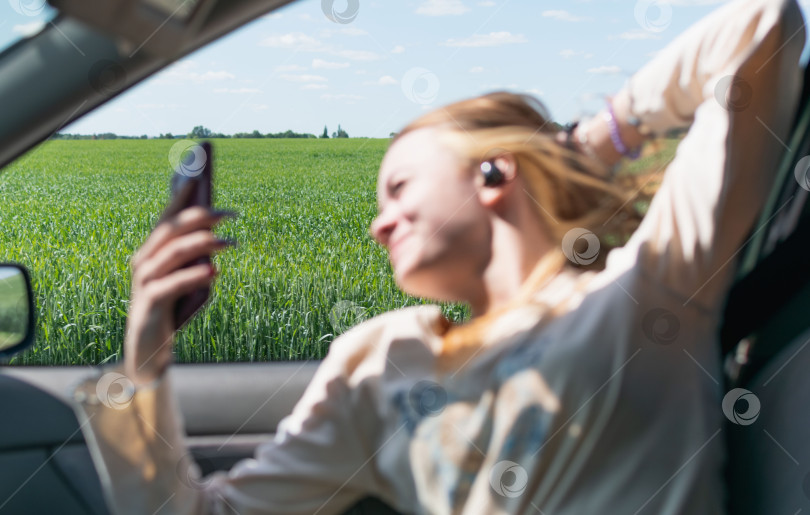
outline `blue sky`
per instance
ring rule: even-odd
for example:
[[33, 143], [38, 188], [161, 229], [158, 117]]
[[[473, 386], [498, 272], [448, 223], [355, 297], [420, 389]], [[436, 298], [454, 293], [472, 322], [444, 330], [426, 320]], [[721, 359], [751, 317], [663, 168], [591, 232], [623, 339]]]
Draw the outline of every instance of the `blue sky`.
[[[429, 108], [496, 89], [535, 93], [547, 106], [555, 120], [564, 122], [598, 111], [605, 95], [617, 91], [627, 78], [684, 29], [725, 2], [714, 0], [587, 0], [565, 1], [493, 0], [337, 1], [325, 14], [322, 0], [303, 0], [257, 20], [229, 36], [189, 56], [62, 131], [78, 133], [112, 132], [130, 135], [189, 132], [194, 125], [203, 125], [216, 132], [275, 132], [287, 130], [320, 134], [326, 124], [331, 134], [339, 124], [352, 136], [386, 137]], [[43, 0], [10, 0], [0, 6], [0, 46], [31, 32], [49, 13], [25, 8]], [[803, 0], [805, 13], [810, 9], [810, 0]]]

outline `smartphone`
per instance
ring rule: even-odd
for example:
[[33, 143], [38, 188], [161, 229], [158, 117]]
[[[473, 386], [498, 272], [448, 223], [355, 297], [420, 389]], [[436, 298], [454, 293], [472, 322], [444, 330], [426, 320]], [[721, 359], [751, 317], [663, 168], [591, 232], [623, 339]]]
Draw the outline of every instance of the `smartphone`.
[[[182, 152], [176, 157], [177, 161], [171, 182], [171, 201], [161, 217], [162, 221], [177, 214], [181, 211], [190, 207], [199, 206], [210, 209], [212, 205], [212, 189], [213, 169], [212, 148], [210, 142], [203, 142], [199, 144], [188, 144], [187, 148], [181, 148]], [[174, 309], [175, 329], [182, 328], [206, 302], [210, 293], [210, 288], [204, 287], [179, 298]], [[188, 267], [206, 263], [211, 264], [210, 255], [187, 262], [183, 267]]]

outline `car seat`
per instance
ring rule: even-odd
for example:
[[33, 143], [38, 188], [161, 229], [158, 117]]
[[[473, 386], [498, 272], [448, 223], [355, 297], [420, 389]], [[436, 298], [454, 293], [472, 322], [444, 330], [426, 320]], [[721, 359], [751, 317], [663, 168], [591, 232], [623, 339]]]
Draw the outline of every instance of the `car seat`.
[[779, 167], [773, 189], [744, 250], [736, 280], [728, 295], [720, 331], [721, 349], [725, 357], [726, 392], [722, 408], [727, 416], [725, 432], [728, 452], [726, 471], [728, 514], [796, 514], [810, 511], [810, 379], [810, 251], [810, 203], [806, 200], [810, 192], [810, 121], [810, 68], [805, 68], [804, 86], [790, 138], [784, 143], [788, 149]]

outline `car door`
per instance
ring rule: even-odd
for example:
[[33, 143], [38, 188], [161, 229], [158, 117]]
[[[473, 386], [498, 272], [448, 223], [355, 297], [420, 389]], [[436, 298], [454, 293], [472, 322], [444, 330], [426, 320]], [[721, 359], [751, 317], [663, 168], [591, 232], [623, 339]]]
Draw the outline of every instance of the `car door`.
[[[35, 36], [17, 43], [0, 56], [0, 96], [7, 107], [0, 128], [4, 144], [0, 150], [0, 160], [4, 164], [89, 110], [104, 103], [186, 53], [287, 2], [283, 1], [251, 1], [234, 4], [227, 2], [204, 2], [208, 17], [191, 33], [177, 36], [183, 47], [166, 49], [173, 41], [158, 43], [164, 49], [151, 54], [123, 55], [110, 34], [65, 15], [52, 11], [43, 22], [45, 28]], [[77, 420], [70, 405], [71, 386], [92, 371], [91, 366], [1, 366], [0, 371], [0, 413], [4, 413], [0, 431], [0, 513], [107, 514], [98, 474], [95, 470]], [[227, 469], [237, 461], [252, 456], [256, 445], [272, 437], [279, 420], [289, 413], [302, 394], [319, 363], [317, 359], [279, 362], [177, 365], [171, 372], [188, 435], [187, 446], [205, 473]], [[53, 206], [57, 211], [70, 209], [72, 199], [49, 194], [48, 189], [33, 191], [26, 186], [15, 194], [4, 195], [6, 221], [25, 208], [36, 211], [36, 205]], [[81, 15], [86, 6], [81, 2], [53, 2], [56, 6]], [[24, 171], [24, 164], [5, 168], [6, 178]], [[24, 249], [26, 241], [19, 241], [18, 255], [29, 255], [37, 249]], [[38, 347], [47, 347], [49, 335], [39, 333]], [[16, 255], [13, 249], [5, 248], [4, 255]], [[40, 296], [40, 317], [53, 315], [44, 313]], [[34, 285], [45, 278], [34, 276]]]
[[[28, 513], [107, 514], [99, 481], [72, 408], [67, 403], [71, 385], [91, 371], [86, 367], [3, 367], [0, 371], [0, 411], [5, 415], [0, 431], [0, 513]], [[218, 470], [228, 470], [235, 462], [252, 456], [256, 446], [272, 437], [278, 421], [289, 413], [305, 389], [318, 361], [284, 363], [240, 363], [209, 365], [178, 365], [170, 372], [186, 424], [187, 445], [205, 474]]]

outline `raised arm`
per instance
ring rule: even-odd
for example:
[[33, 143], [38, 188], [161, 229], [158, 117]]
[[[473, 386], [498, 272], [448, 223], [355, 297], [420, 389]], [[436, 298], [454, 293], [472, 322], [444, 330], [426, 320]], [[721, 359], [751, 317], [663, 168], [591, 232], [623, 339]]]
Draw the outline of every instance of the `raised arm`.
[[[180, 265], [222, 249], [229, 243], [216, 238], [210, 230], [224, 215], [192, 207], [160, 223], [133, 259], [133, 292], [130, 306], [123, 363], [94, 378], [89, 378], [75, 390], [76, 412], [111, 507], [116, 514], [171, 513], [175, 514], [272, 512], [293, 514], [336, 513], [361, 496], [362, 492], [374, 493], [378, 483], [365, 465], [374, 434], [376, 411], [371, 405], [364, 411], [356, 411], [362, 386], [349, 387], [346, 349], [356, 348], [349, 334], [335, 342], [292, 415], [280, 426], [275, 439], [261, 446], [256, 459], [240, 463], [228, 474], [220, 473], [202, 483], [199, 471], [184, 443], [183, 423], [166, 371], [171, 367], [174, 332], [174, 304], [180, 295], [211, 283], [215, 274], [208, 264], [184, 268]], [[274, 393], [267, 392], [269, 403]]]
[[[632, 116], [659, 136], [671, 129], [689, 127], [642, 224], [624, 248], [614, 251], [607, 264], [618, 269], [636, 264], [650, 278], [682, 296], [685, 302], [696, 302], [711, 309], [725, 291], [733, 275], [735, 261], [768, 196], [797, 106], [801, 85], [799, 59], [805, 40], [804, 21], [795, 0], [739, 0], [726, 4], [682, 34], [636, 74], [614, 99], [614, 106], [622, 137], [631, 148], [644, 138], [628, 121]], [[600, 120], [586, 126], [588, 138], [605, 161], [615, 161], [620, 157], [611, 144], [606, 122]]]
[[[75, 391], [77, 413], [110, 506], [115, 514], [171, 513], [176, 515], [278, 513], [293, 515], [341, 513], [364, 497], [373, 496], [401, 511], [410, 511], [416, 495], [408, 454], [411, 435], [407, 422], [413, 415], [413, 397], [404, 398], [405, 406], [397, 404], [398, 399], [431, 368], [433, 353], [427, 345], [419, 345], [423, 334], [442, 316], [439, 306], [403, 308], [369, 319], [335, 340], [293, 412], [279, 423], [274, 439], [258, 446], [254, 458], [238, 462], [228, 473], [218, 472], [203, 479], [184, 442], [183, 421], [171, 387], [171, 376], [166, 375], [134, 392], [119, 389], [128, 383], [121, 365], [97, 377], [85, 379]], [[270, 403], [275, 392], [266, 392]]]

